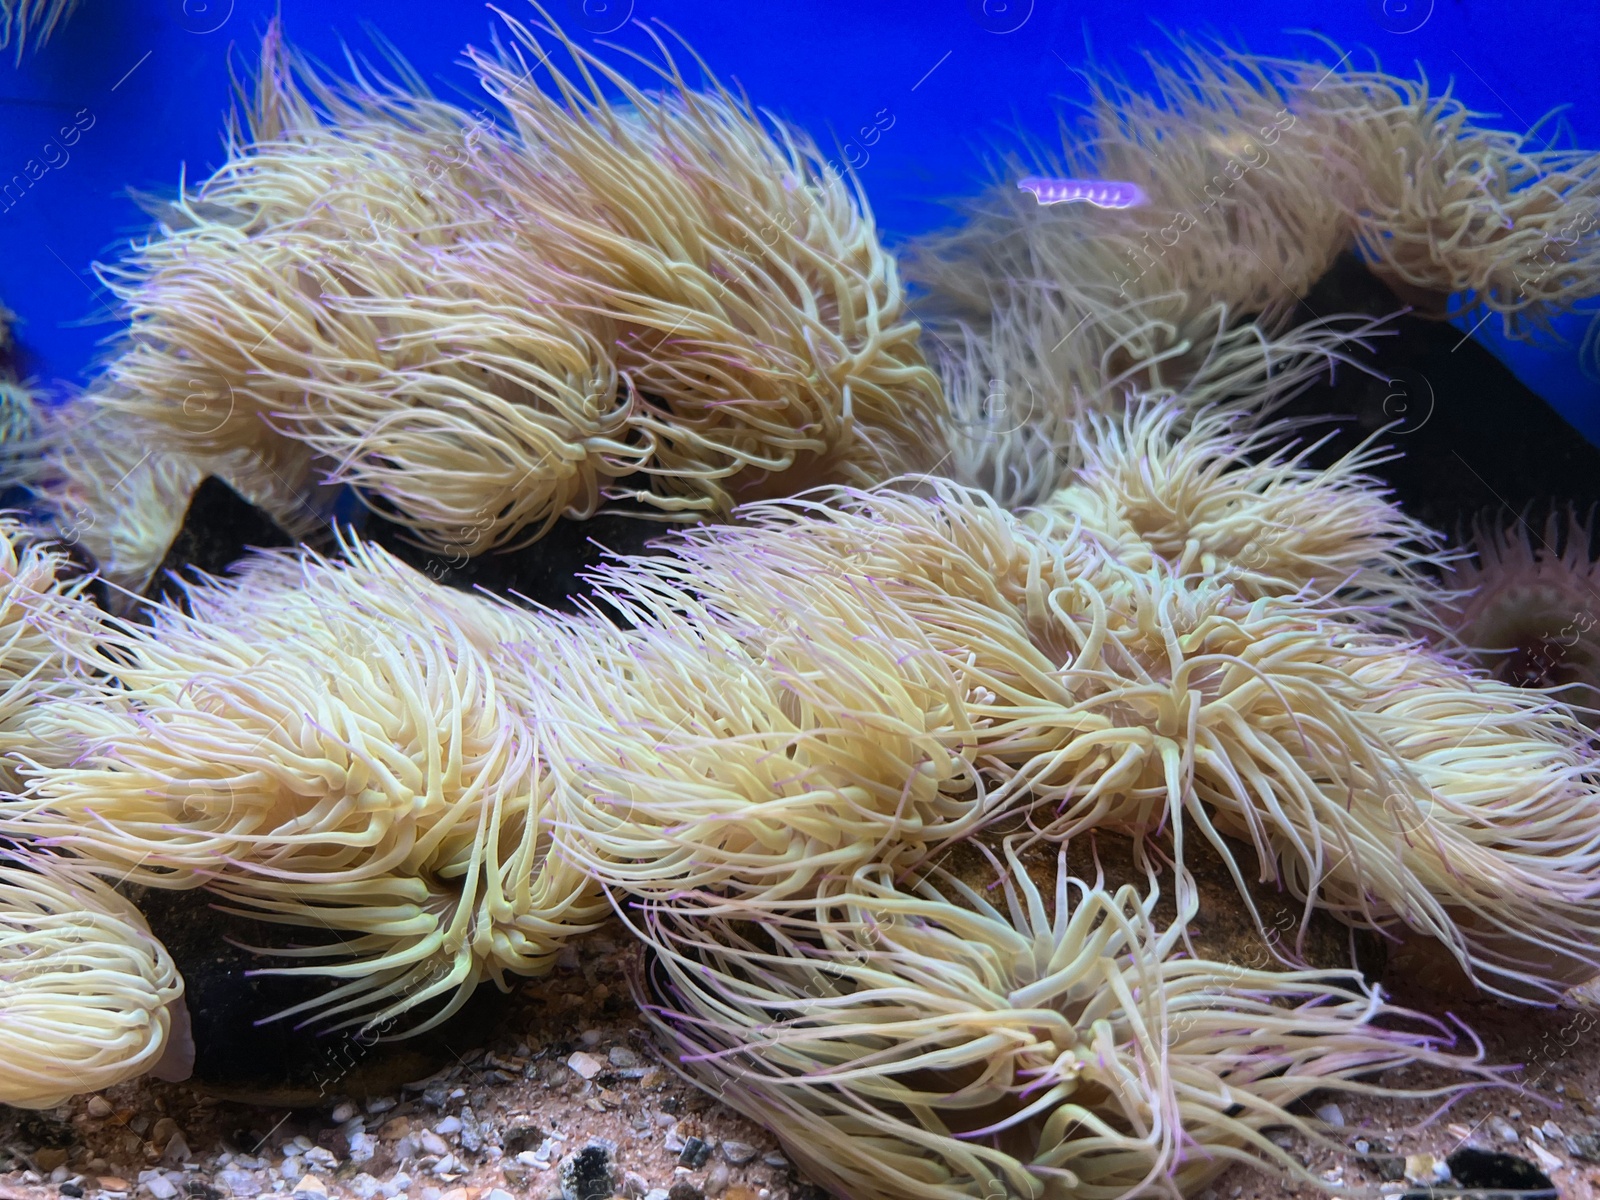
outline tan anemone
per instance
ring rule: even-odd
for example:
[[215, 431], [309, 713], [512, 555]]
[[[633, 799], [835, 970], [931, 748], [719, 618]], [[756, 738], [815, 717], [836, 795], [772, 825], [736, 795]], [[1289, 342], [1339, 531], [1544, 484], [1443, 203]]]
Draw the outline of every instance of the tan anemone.
[[52, 1108], [78, 1094], [97, 1091], [157, 1070], [165, 1078], [185, 1078], [192, 1055], [181, 1010], [184, 986], [170, 958], [133, 905], [91, 874], [52, 857], [8, 855], [0, 861], [0, 1102], [26, 1108]]
[[[790, 491], [818, 480], [875, 481], [920, 460], [937, 434], [938, 383], [923, 361], [894, 262], [881, 247], [863, 200], [798, 131], [769, 123], [718, 84], [692, 92], [663, 46], [660, 93], [644, 92], [557, 32], [581, 83], [560, 74], [536, 34], [509, 21], [512, 50], [472, 60], [513, 128], [399, 87], [324, 84], [284, 55], [275, 29], [268, 35], [251, 127], [234, 137], [226, 165], [171, 209], [160, 234], [105, 274], [133, 321], [124, 352], [109, 368], [117, 406], [200, 454], [249, 449], [291, 479], [312, 460], [331, 480], [349, 482], [429, 545], [472, 553], [541, 536], [559, 516], [590, 517], [605, 500], [627, 500], [675, 517], [725, 514], [738, 497]], [[520, 54], [550, 74], [545, 92]], [[620, 88], [623, 104], [605, 99], [604, 85]]]
[[1367, 471], [1386, 456], [1368, 445], [1319, 470], [1306, 463], [1314, 445], [1293, 443], [1292, 430], [1270, 424], [1251, 428], [1236, 411], [1208, 410], [1186, 421], [1177, 405], [1138, 405], [1121, 418], [1093, 418], [1079, 432], [1083, 465], [1028, 521], [1040, 530], [1077, 526], [1105, 542], [1120, 565], [1142, 572], [1161, 564], [1176, 575], [1224, 576], [1242, 597], [1297, 595], [1365, 604], [1383, 620], [1430, 618], [1439, 584], [1431, 572], [1444, 564], [1443, 537], [1403, 513]]
[[[932, 848], [1002, 812], [1026, 811], [1035, 825], [1064, 837], [1104, 825], [1167, 842], [1180, 862], [1187, 839], [1205, 839], [1244, 877], [1224, 834], [1251, 846], [1261, 878], [1280, 880], [1305, 903], [1359, 926], [1405, 925], [1441, 940], [1484, 988], [1522, 998], [1561, 988], [1600, 965], [1600, 819], [1593, 802], [1600, 779], [1585, 729], [1565, 707], [1490, 679], [1318, 597], [1240, 595], [1232, 582], [1124, 566], [1071, 527], [1039, 534], [976, 493], [936, 484], [927, 499], [884, 491], [746, 508], [744, 525], [685, 533], [674, 557], [633, 562], [606, 579], [609, 590], [634, 601], [629, 618], [668, 632], [698, 604], [780, 688], [760, 709], [730, 703], [735, 713], [778, 712], [789, 724], [750, 730], [764, 774], [697, 765], [677, 785], [650, 786], [681, 739], [710, 762], [717, 728], [694, 721], [619, 726], [606, 753], [631, 760], [638, 776], [626, 790], [603, 786], [575, 805], [574, 836], [621, 861], [614, 876], [635, 890], [669, 889], [674, 878], [761, 890], [777, 869], [786, 887], [806, 881], [793, 835], [823, 804], [902, 842]], [[812, 754], [856, 741], [901, 761], [887, 780], [874, 773], [810, 788]], [[864, 832], [826, 861], [834, 873], [871, 857], [880, 843]], [[705, 688], [687, 711], [718, 714], [718, 688]], [[771, 833], [727, 847], [770, 811]], [[649, 686], [617, 674], [608, 695]], [[661, 836], [678, 843], [665, 872]], [[775, 793], [772, 772], [801, 790]], [[824, 829], [859, 828], [831, 816]]]
[[187, 610], [155, 608], [150, 626], [119, 625], [77, 652], [78, 686], [28, 713], [24, 792], [5, 805], [11, 836], [42, 838], [119, 878], [157, 888], [209, 887], [238, 911], [318, 932], [324, 944], [284, 951], [302, 964], [282, 969], [330, 977], [338, 986], [301, 1008], [322, 1016], [382, 1022], [423, 1005], [422, 1029], [450, 1015], [481, 980], [546, 970], [565, 941], [603, 916], [606, 902], [585, 875], [553, 850], [546, 737], [524, 720], [490, 669], [505, 626], [491, 603], [449, 591], [376, 550], [351, 545], [345, 565], [286, 554], [260, 556], [234, 580], [187, 586]]
[[[1154, 918], [1155, 893], [1070, 878], [1063, 853], [1054, 878], [1039, 886], [1011, 853], [982, 891], [941, 875], [902, 883], [886, 865], [864, 869], [825, 902], [733, 902], [709, 893], [690, 893], [645, 904], [641, 932], [653, 954], [641, 1004], [667, 1054], [708, 1091], [767, 1125], [806, 1173], [838, 1193], [868, 1200], [964, 1200], [979, 1193], [1045, 1200], [1113, 1200], [1129, 1196], [1190, 1197], [1233, 1164], [1244, 1163], [1300, 1183], [1327, 1185], [1265, 1134], [1274, 1125], [1323, 1141], [1321, 1128], [1294, 1105], [1313, 1090], [1403, 1096], [1404, 1090], [1362, 1080], [1371, 1073], [1417, 1063], [1485, 1076], [1475, 1059], [1446, 1053], [1436, 1031], [1412, 1024], [1349, 973], [1276, 973], [1180, 955], [1192, 902], [1165, 927]], [[1411, 1092], [1425, 1098], [1457, 1089]]]

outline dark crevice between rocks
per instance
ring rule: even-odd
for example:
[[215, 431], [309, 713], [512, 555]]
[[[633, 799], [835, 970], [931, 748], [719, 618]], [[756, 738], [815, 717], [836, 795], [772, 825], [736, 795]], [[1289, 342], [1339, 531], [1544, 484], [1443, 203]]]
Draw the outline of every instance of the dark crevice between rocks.
[[[180, 580], [193, 579], [196, 572], [219, 577], [253, 549], [274, 549], [296, 544], [263, 510], [248, 502], [218, 477], [208, 475], [193, 493], [183, 522], [144, 593], [145, 600], [168, 603], [187, 610], [185, 596]], [[138, 611], [148, 613], [145, 605]]]
[[[1316, 422], [1306, 432], [1312, 436], [1332, 435], [1310, 458], [1313, 465], [1327, 466], [1387, 425], [1394, 424], [1376, 443], [1399, 454], [1373, 470], [1407, 513], [1452, 536], [1469, 531], [1475, 518], [1486, 516], [1509, 523], [1526, 514], [1539, 535], [1549, 506], [1574, 506], [1581, 514], [1600, 501], [1600, 452], [1545, 400], [1526, 386], [1492, 353], [1451, 324], [1407, 314], [1393, 317], [1385, 326], [1394, 333], [1374, 338], [1371, 351], [1355, 350], [1350, 355], [1373, 371], [1371, 375], [1340, 365], [1332, 379], [1317, 383], [1278, 410], [1277, 415]], [[1345, 254], [1299, 305], [1296, 323], [1343, 313], [1385, 316], [1399, 312], [1404, 304], [1353, 255]]]
[[422, 1006], [373, 1034], [356, 1028], [330, 1029], [331, 1021], [300, 1017], [264, 1021], [280, 1011], [323, 995], [342, 982], [328, 977], [251, 974], [262, 969], [296, 965], [290, 957], [258, 954], [245, 946], [327, 945], [341, 940], [334, 932], [262, 922], [219, 910], [217, 897], [199, 889], [177, 891], [140, 887], [125, 887], [184, 977], [196, 1054], [193, 1084], [223, 1099], [286, 1107], [322, 1104], [336, 1097], [365, 1097], [396, 1092], [403, 1083], [431, 1075], [489, 1039], [511, 1013], [511, 998], [492, 986], [480, 987], [463, 1008], [435, 1029], [411, 1038], [395, 1039], [427, 1017], [443, 1000]]

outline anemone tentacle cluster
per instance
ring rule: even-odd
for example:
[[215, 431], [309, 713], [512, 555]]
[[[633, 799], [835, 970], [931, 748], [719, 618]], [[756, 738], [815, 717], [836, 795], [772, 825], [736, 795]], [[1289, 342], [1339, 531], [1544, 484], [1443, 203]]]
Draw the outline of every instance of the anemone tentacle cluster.
[[8, 854], [0, 860], [0, 1092], [5, 1103], [28, 1108], [52, 1108], [76, 1094], [93, 1091], [157, 1069], [169, 1078], [186, 1078], [194, 1048], [183, 1045], [186, 1016], [174, 1015], [183, 1005], [183, 983], [167, 953], [133, 905], [87, 871], [56, 858]]
[[[881, 247], [863, 200], [800, 131], [771, 125], [717, 83], [692, 91], [662, 44], [661, 93], [645, 91], [553, 29], [553, 47], [508, 17], [511, 49], [472, 61], [503, 117], [458, 108], [390, 85], [326, 83], [290, 59], [274, 29], [268, 36], [252, 115], [230, 141], [228, 163], [166, 213], [162, 232], [104, 275], [126, 306], [132, 327], [101, 402], [148, 424], [191, 453], [255, 452], [289, 479], [317, 467], [329, 481], [353, 484], [430, 545], [475, 552], [539, 538], [559, 516], [590, 517], [606, 499], [630, 500], [667, 516], [724, 516], [738, 499], [791, 492], [818, 482], [871, 483], [919, 463], [937, 433], [938, 382], [924, 362], [894, 261]], [[581, 86], [552, 65], [551, 49], [566, 51]], [[547, 91], [526, 60], [542, 63]]]
[[1270, 1163], [1286, 1175], [1313, 1182], [1305, 1166], [1262, 1133], [1270, 1125], [1300, 1125], [1288, 1107], [1313, 1090], [1366, 1091], [1355, 1075], [1423, 1062], [1460, 1070], [1463, 1060], [1435, 1048], [1439, 1030], [1396, 1028], [1400, 1013], [1366, 992], [1355, 975], [1259, 971], [1178, 956], [1182, 928], [1195, 906], [1165, 927], [1153, 917], [1155, 896], [1127, 884], [1113, 892], [1069, 875], [1063, 851], [1054, 877], [1037, 884], [1008, 844], [988, 889], [933, 874], [908, 887], [881, 863], [855, 875], [846, 889], [819, 902], [776, 901], [733, 912], [715, 895], [695, 892], [652, 902], [642, 910], [643, 935], [657, 950], [645, 1012], [666, 1039], [682, 1048], [683, 1069], [771, 1127], [807, 1172], [845, 1196], [954, 1199], [979, 1193], [1034, 1196], [1193, 1195], [1235, 1162]]
[[[1064, 124], [1060, 155], [1010, 163], [1008, 178], [975, 204], [962, 227], [922, 240], [910, 263], [911, 276], [932, 292], [926, 310], [940, 338], [955, 473], [1018, 505], [1041, 501], [1080, 464], [1074, 432], [1091, 413], [1119, 414], [1131, 394], [1165, 394], [1194, 410], [1230, 401], [1259, 415], [1341, 360], [1376, 327], [1359, 318], [1306, 321], [1295, 307], [1341, 253], [1355, 251], [1409, 304], [1434, 315], [1460, 316], [1472, 305], [1500, 315], [1508, 333], [1523, 338], [1547, 326], [1550, 316], [1600, 298], [1600, 154], [1552, 146], [1536, 129], [1519, 135], [1489, 127], [1450, 94], [1370, 68], [1258, 57], [1179, 38], [1175, 63], [1151, 59], [1155, 91], [1141, 93], [1108, 71], [1092, 71], [1082, 125]], [[1147, 199], [1137, 206], [1043, 205], [1011, 180], [1041, 172], [1127, 181]]]
[[[1483, 129], [1453, 100], [1372, 72], [1334, 72], [1308, 89], [1310, 66], [1197, 51], [1148, 98], [1099, 79], [1089, 140], [1066, 150], [1069, 174], [1112, 173], [1148, 203], [1065, 212], [1013, 196], [919, 255], [948, 343], [944, 396], [865, 202], [801, 133], [771, 122], [716, 83], [691, 89], [663, 44], [651, 92], [559, 33], [509, 22], [507, 47], [469, 59], [500, 115], [472, 114], [401, 81], [324, 82], [267, 34], [256, 92], [222, 169], [163, 213], [161, 233], [108, 273], [132, 325], [103, 381], [41, 422], [48, 451], [35, 491], [115, 587], [141, 590], [202, 472], [223, 474], [305, 540], [328, 513], [316, 477], [347, 484], [433, 549], [512, 548], [612, 500], [707, 523], [590, 570], [576, 615], [453, 590], [350, 531], [330, 547], [261, 552], [136, 613], [101, 613], [61, 549], [0, 521], [0, 884], [0, 1008], [74, 1065], [64, 1081], [0, 1029], [0, 1101], [40, 1106], [182, 1060], [181, 979], [137, 913], [106, 881], [209, 892], [227, 910], [284, 927], [270, 970], [329, 982], [281, 1017], [415, 1033], [449, 1019], [479, 985], [547, 971], [570, 942], [619, 912], [647, 948], [639, 1002], [679, 1070], [772, 1126], [793, 1159], [841, 1194], [887, 1200], [1188, 1196], [1240, 1161], [1319, 1185], [1265, 1130], [1323, 1131], [1295, 1106], [1319, 1088], [1448, 1100], [1502, 1075], [1351, 971], [1309, 966], [1312, 922], [1436, 940], [1484, 993], [1537, 1004], [1600, 974], [1600, 753], [1576, 705], [1501, 661], [1502, 573], [1565, 606], [1593, 583], [1586, 528], [1551, 529], [1560, 554], [1502, 537], [1469, 561], [1382, 492], [1371, 444], [1324, 470], [1270, 411], [1376, 326], [1302, 319], [1296, 301], [1353, 244], [1398, 286], [1476, 296], [1519, 329], [1594, 293], [1594, 245], [1575, 241], [1556, 276], [1513, 296], [1507, 279], [1568, 203], [1589, 212], [1596, 162]], [[1194, 953], [1201, 860], [1224, 872], [1272, 955], [1249, 965]], [[1126, 841], [1145, 886], [1072, 873], [1067, 850], [1098, 837]], [[1268, 885], [1294, 897], [1300, 934], [1274, 942], [1252, 897]], [[1436, 1089], [1371, 1078], [1414, 1063], [1454, 1074]], [[906, 473], [945, 449], [953, 478]], [[988, 864], [980, 881], [944, 866], [964, 853]]]

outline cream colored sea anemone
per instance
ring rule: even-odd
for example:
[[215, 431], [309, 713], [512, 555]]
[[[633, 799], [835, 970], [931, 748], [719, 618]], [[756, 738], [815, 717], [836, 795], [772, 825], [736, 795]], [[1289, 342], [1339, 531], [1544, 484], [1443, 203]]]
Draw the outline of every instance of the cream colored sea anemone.
[[[39, 704], [70, 689], [74, 657], [90, 644], [98, 629], [97, 610], [81, 593], [85, 578], [71, 570], [65, 550], [11, 514], [0, 514], [0, 753], [31, 748], [31, 740], [24, 731], [26, 721]], [[0, 757], [0, 786], [13, 782], [12, 764]]]
[[[553, 672], [535, 656], [525, 656], [524, 703], [552, 706], [542, 723], [562, 730], [551, 767], [572, 850], [598, 876], [633, 892], [668, 892], [684, 886], [726, 887], [767, 895], [800, 894], [897, 846], [939, 843], [979, 827], [992, 811], [982, 756], [988, 736], [971, 708], [986, 698], [982, 675], [1029, 651], [1019, 630], [1016, 645], [997, 645], [1012, 593], [1046, 570], [1067, 578], [1104, 556], [1092, 542], [1042, 544], [982, 493], [930, 481], [931, 498], [847, 491], [740, 509], [740, 526], [708, 526], [663, 542], [664, 555], [625, 560], [594, 573], [597, 599], [613, 607], [629, 631], [597, 657], [575, 657]], [[926, 607], [905, 603], [909, 591], [927, 597]]]
[[[1327, 1186], [1264, 1133], [1276, 1125], [1319, 1139], [1319, 1128], [1293, 1106], [1317, 1089], [1393, 1096], [1403, 1091], [1361, 1079], [1383, 1069], [1419, 1063], [1485, 1076], [1477, 1059], [1446, 1053], [1435, 1030], [1396, 1025], [1397, 1013], [1349, 973], [1278, 973], [1180, 957], [1182, 931], [1194, 905], [1164, 929], [1152, 917], [1156, 896], [1069, 877], [1063, 853], [1054, 879], [1039, 888], [1009, 848], [1000, 887], [980, 890], [938, 875], [901, 890], [887, 866], [868, 867], [828, 901], [738, 904], [701, 892], [646, 904], [641, 931], [654, 954], [641, 1004], [667, 1054], [708, 1091], [772, 1129], [793, 1161], [832, 1191], [864, 1200], [962, 1200], [978, 1194], [1106, 1200], [1128, 1196], [1191, 1196], [1231, 1165], [1243, 1162], [1307, 1184]], [[1447, 1087], [1410, 1094], [1432, 1098], [1457, 1089]]]
[[[1198, 313], [1216, 299], [1274, 329], [1342, 251], [1357, 245], [1381, 275], [1412, 292], [1456, 296], [1502, 314], [1513, 331], [1600, 292], [1600, 155], [1533, 147], [1546, 141], [1534, 130], [1518, 135], [1487, 128], [1447, 92], [1436, 97], [1427, 84], [1334, 64], [1253, 56], [1178, 40], [1178, 66], [1151, 59], [1157, 89], [1143, 95], [1105, 72], [1090, 72], [1085, 131], [1065, 128], [1061, 155], [1030, 165], [1075, 176], [1110, 178], [1139, 185], [1148, 203], [1120, 210], [1078, 205], [1043, 206], [1009, 180], [981, 203], [970, 226], [926, 243], [915, 272], [956, 309], [981, 320], [1003, 279], [1110, 284], [1129, 297], [1163, 297], [1178, 312]], [[1191, 317], [1172, 316], [1180, 341]]]
[[1591, 524], [1571, 513], [1548, 515], [1541, 533], [1522, 518], [1510, 526], [1479, 523], [1468, 547], [1470, 553], [1454, 562], [1442, 582], [1451, 598], [1437, 608], [1447, 637], [1440, 642], [1464, 648], [1471, 659], [1502, 680], [1525, 687], [1557, 687], [1576, 706], [1593, 714], [1600, 682], [1600, 565], [1593, 560]]
[[[1244, 407], [1269, 410], [1324, 365], [1345, 358], [1340, 342], [1358, 341], [1376, 327], [1356, 319], [1305, 321], [1295, 308], [1343, 251], [1358, 250], [1403, 299], [1429, 314], [1458, 316], [1474, 305], [1499, 313], [1514, 336], [1600, 294], [1600, 155], [1535, 147], [1539, 133], [1516, 135], [1487, 128], [1453, 98], [1373, 70], [1252, 56], [1207, 48], [1180, 38], [1176, 67], [1152, 60], [1156, 90], [1142, 95], [1106, 72], [1091, 71], [1084, 128], [1064, 127], [1061, 152], [1009, 163], [1005, 180], [972, 206], [965, 226], [920, 242], [908, 270], [931, 293], [927, 303], [951, 400], [953, 457], [959, 479], [995, 489], [1011, 505], [1036, 502], [1073, 466], [1071, 431], [1084, 413], [1118, 412], [1130, 393], [1176, 394], [1197, 407], [1235, 399]], [[1144, 202], [1125, 208], [1039, 203], [1015, 178], [1035, 174], [1111, 179], [1137, 186]]]
[[[330, 479], [351, 482], [428, 544], [473, 552], [540, 536], [559, 516], [588, 517], [608, 498], [629, 499], [677, 516], [724, 514], [735, 500], [822, 480], [876, 481], [927, 455], [936, 433], [937, 382], [923, 362], [893, 261], [880, 246], [863, 201], [799, 132], [767, 123], [718, 85], [692, 92], [663, 48], [663, 94], [645, 92], [557, 33], [583, 85], [562, 76], [532, 31], [510, 22], [513, 50], [473, 61], [515, 128], [394, 87], [324, 84], [290, 62], [269, 32], [252, 126], [230, 145], [230, 162], [175, 208], [162, 232], [106, 277], [127, 305], [133, 325], [126, 352], [109, 368], [127, 412], [167, 428], [195, 453], [254, 448], [285, 475], [315, 454]], [[602, 83], [621, 89], [622, 104], [606, 100]]]
[[1278, 332], [1214, 304], [1187, 334], [1157, 315], [1157, 301], [1091, 302], [1094, 285], [1068, 281], [1013, 290], [996, 304], [989, 325], [964, 324], [937, 337], [938, 361], [948, 400], [946, 473], [961, 482], [985, 488], [1012, 509], [1040, 502], [1069, 482], [1083, 465], [1082, 427], [1101, 416], [1114, 420], [1129, 409], [1165, 403], [1183, 411], [1203, 411], [1225, 406], [1252, 414], [1273, 410], [1342, 364], [1357, 369], [1349, 353], [1377, 329], [1374, 322], [1352, 319], [1318, 320]]
[[604, 916], [598, 888], [553, 849], [546, 737], [516, 710], [489, 668], [503, 629], [493, 604], [444, 589], [378, 551], [351, 544], [346, 565], [286, 554], [260, 556], [235, 581], [190, 584], [184, 591], [189, 614], [155, 607], [151, 626], [115, 626], [78, 655], [83, 677], [72, 693], [37, 706], [25, 723], [33, 751], [20, 756], [26, 791], [7, 805], [9, 830], [78, 855], [100, 870], [155, 888], [209, 887], [235, 908], [267, 920], [318, 931], [321, 944], [288, 950], [302, 965], [280, 969], [331, 977], [338, 985], [301, 1009], [380, 1024], [424, 1004], [425, 1028], [456, 1009], [480, 980], [546, 969], [566, 939]]
[[1105, 542], [1120, 565], [1143, 573], [1160, 563], [1176, 575], [1225, 576], [1237, 594], [1249, 599], [1265, 596], [1335, 597], [1369, 606], [1378, 619], [1431, 618], [1443, 537], [1405, 515], [1366, 471], [1385, 457], [1368, 444], [1321, 471], [1305, 463], [1314, 446], [1294, 446], [1289, 428], [1271, 425], [1249, 427], [1238, 412], [1209, 409], [1186, 422], [1180, 409], [1171, 403], [1133, 407], [1121, 420], [1099, 416], [1079, 429], [1083, 467], [1028, 520], [1042, 531], [1075, 523]]
[[[1565, 707], [1487, 678], [1319, 598], [1240, 595], [1233, 582], [1125, 567], [1072, 528], [1035, 532], [982, 496], [936, 483], [929, 499], [879, 492], [746, 508], [743, 525], [682, 534], [675, 556], [629, 563], [604, 581], [634, 621], [666, 631], [699, 604], [778, 687], [757, 707], [731, 688], [700, 688], [680, 710], [694, 715], [622, 727], [607, 745], [633, 769], [626, 787], [605, 783], [572, 803], [574, 836], [632, 890], [668, 889], [675, 878], [707, 886], [806, 887], [824, 864], [836, 873], [895, 842], [933, 848], [1003, 812], [1026, 812], [1036, 825], [1064, 837], [1105, 825], [1170, 844], [1180, 862], [1186, 839], [1203, 838], [1232, 863], [1223, 834], [1252, 847], [1261, 876], [1358, 927], [1405, 925], [1441, 940], [1486, 989], [1522, 997], [1568, 984], [1600, 964], [1600, 818], [1593, 801], [1600, 778], [1586, 732]], [[776, 711], [786, 722], [736, 726], [764, 775], [717, 756], [722, 693], [743, 721]], [[861, 830], [812, 863], [816, 843], [794, 838], [822, 810], [825, 831]], [[634, 689], [653, 708], [649, 672], [612, 675], [606, 699]], [[863, 747], [819, 770], [820, 787], [808, 773], [831, 747]], [[680, 776], [659, 765], [681, 745], [693, 748]], [[756, 838], [746, 822], [770, 812], [776, 824]]]
[[163, 1078], [185, 1078], [193, 1046], [184, 1044], [183, 982], [166, 950], [153, 936], [134, 906], [89, 873], [50, 856], [19, 856], [13, 851], [0, 858], [0, 1102], [24, 1108], [51, 1108], [78, 1094], [100, 1090], [156, 1070]]

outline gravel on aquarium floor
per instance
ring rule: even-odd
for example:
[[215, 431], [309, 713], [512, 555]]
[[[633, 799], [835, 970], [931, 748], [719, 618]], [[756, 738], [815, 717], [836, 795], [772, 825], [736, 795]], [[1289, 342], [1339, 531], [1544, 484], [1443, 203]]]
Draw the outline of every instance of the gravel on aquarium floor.
[[[56, 1111], [5, 1110], [0, 1122], [0, 1200], [220, 1200], [266, 1196], [320, 1200], [609, 1200], [822, 1200], [823, 1193], [794, 1170], [770, 1134], [689, 1085], [661, 1065], [627, 996], [627, 976], [639, 949], [603, 937], [585, 947], [585, 970], [563, 970], [519, 986], [516, 1007], [481, 1047], [460, 1046], [456, 1064], [392, 1093], [358, 1100], [331, 1093], [321, 1108], [284, 1109], [218, 1100], [186, 1085], [140, 1081], [77, 1098]], [[1454, 1001], [1450, 1008], [1483, 1038], [1490, 1061], [1525, 1063], [1520, 1089], [1469, 1092], [1430, 1124], [1426, 1106], [1375, 1097], [1317, 1094], [1307, 1104], [1348, 1131], [1342, 1152], [1287, 1138], [1281, 1143], [1327, 1182], [1396, 1195], [1418, 1190], [1403, 1177], [1468, 1145], [1515, 1154], [1546, 1172], [1564, 1200], [1600, 1200], [1600, 1009], [1519, 1009], [1487, 1001]], [[1310, 1200], [1326, 1192], [1236, 1168], [1200, 1194], [1201, 1200]], [[1434, 1081], [1410, 1067], [1384, 1077], [1416, 1086]]]

